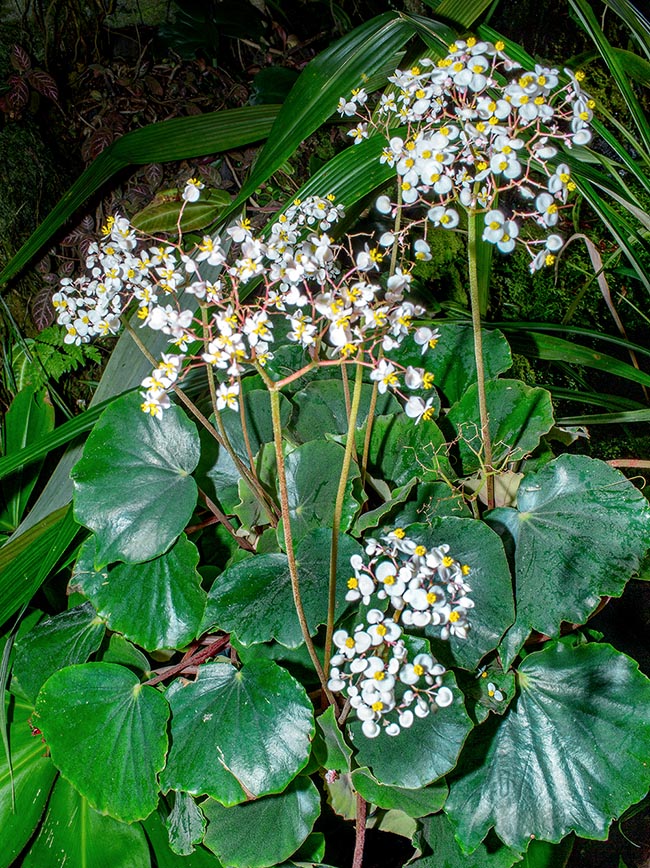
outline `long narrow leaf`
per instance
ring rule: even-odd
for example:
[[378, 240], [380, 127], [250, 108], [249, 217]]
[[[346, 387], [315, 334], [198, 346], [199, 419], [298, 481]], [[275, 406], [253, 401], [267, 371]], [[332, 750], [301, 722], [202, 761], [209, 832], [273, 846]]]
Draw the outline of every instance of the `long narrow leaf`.
[[514, 352], [531, 357], [551, 361], [560, 361], [592, 368], [604, 371], [613, 376], [618, 376], [645, 386], [650, 386], [650, 375], [636, 369], [632, 366], [613, 357], [594, 350], [553, 336], [530, 332], [519, 332], [509, 336], [509, 342]]
[[71, 507], [65, 507], [53, 513], [13, 541], [9, 542], [0, 549], [0, 624], [13, 615], [23, 605], [29, 601], [35, 592], [56, 566], [62, 555], [71, 543], [80, 527], [74, 520]]
[[630, 113], [637, 127], [646, 150], [650, 150], [650, 129], [645, 112], [639, 103], [629, 81], [620, 58], [613, 50], [601, 29], [591, 6], [584, 0], [568, 0], [577, 16], [580, 23], [585, 31], [593, 41], [601, 55], [617, 85], [624, 99]]
[[650, 59], [650, 21], [637, 9], [635, 5], [627, 0], [605, 0], [606, 5], [612, 9], [627, 25], [633, 38]]
[[447, 19], [462, 28], [469, 28], [476, 22], [491, 4], [494, 0], [441, 0], [441, 2], [435, 6], [435, 15]]
[[247, 107], [210, 113], [205, 115], [170, 119], [128, 133], [106, 148], [82, 174], [0, 273], [0, 285], [9, 280], [24, 267], [66, 222], [77, 209], [119, 171], [129, 166], [185, 159], [225, 151], [261, 140], [267, 136], [278, 113], [279, 105]]
[[607, 424], [625, 424], [637, 422], [642, 422], [647, 423], [650, 419], [650, 409], [627, 411], [603, 414], [592, 414], [562, 417], [557, 419], [558, 424], [565, 425], [584, 425]]
[[394, 12], [388, 12], [378, 16], [345, 36], [315, 58], [305, 67], [288, 96], [277, 117], [266, 144], [260, 153], [250, 176], [232, 205], [224, 214], [224, 220], [241, 208], [242, 204], [294, 153], [298, 146], [335, 112], [341, 96], [347, 96], [353, 88], [359, 87], [391, 58], [413, 34], [414, 26], [407, 18]]
[[600, 392], [586, 392], [561, 387], [551, 384], [537, 384], [549, 391], [555, 399], [587, 404], [591, 406], [601, 406], [612, 412], [621, 412], [641, 410], [648, 410], [646, 406], [637, 401], [616, 395], [607, 394]]

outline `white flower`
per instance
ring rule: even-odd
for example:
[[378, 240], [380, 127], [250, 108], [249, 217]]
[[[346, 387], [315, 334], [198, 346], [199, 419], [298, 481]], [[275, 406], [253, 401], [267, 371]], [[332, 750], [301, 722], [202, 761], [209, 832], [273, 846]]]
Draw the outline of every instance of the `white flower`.
[[227, 407], [236, 411], [239, 411], [238, 395], [239, 397], [240, 387], [238, 382], [230, 384], [221, 384], [217, 392], [217, 410], [222, 410]]
[[405, 406], [405, 412], [408, 417], [414, 419], [416, 425], [422, 420], [428, 421], [433, 418], [435, 411], [433, 404], [433, 398], [430, 398], [425, 401], [421, 398], [417, 396], [411, 396], [408, 400]]
[[198, 200], [200, 196], [200, 192], [205, 186], [201, 181], [195, 178], [190, 178], [186, 183], [186, 185], [182, 194], [182, 199], [187, 202], [194, 202]]

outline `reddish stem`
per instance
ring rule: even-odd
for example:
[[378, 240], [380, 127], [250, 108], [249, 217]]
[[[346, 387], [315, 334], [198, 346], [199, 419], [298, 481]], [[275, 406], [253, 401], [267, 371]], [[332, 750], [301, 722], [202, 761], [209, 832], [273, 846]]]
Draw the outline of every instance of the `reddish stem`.
[[354, 853], [353, 857], [352, 868], [362, 868], [366, 828], [366, 824], [367, 802], [357, 793], [356, 832], [356, 836]]
[[167, 668], [144, 683], [147, 685], [152, 686], [160, 682], [183, 672], [189, 667], [196, 667], [210, 658], [215, 656], [222, 648], [228, 644], [230, 636], [226, 635], [219, 638], [201, 650], [185, 656], [179, 664]]

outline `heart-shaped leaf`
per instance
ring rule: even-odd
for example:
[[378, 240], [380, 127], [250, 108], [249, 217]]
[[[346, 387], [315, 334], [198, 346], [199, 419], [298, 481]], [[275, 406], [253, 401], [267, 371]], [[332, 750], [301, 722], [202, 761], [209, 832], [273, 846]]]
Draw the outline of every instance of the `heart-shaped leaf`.
[[64, 865], [70, 868], [149, 868], [151, 863], [147, 841], [144, 832], [139, 824], [126, 824], [101, 814], [92, 808], [80, 793], [60, 776], [53, 790], [43, 824], [37, 837], [22, 863], [23, 868], [41, 868], [45, 866]]
[[320, 812], [320, 797], [316, 788], [309, 778], [301, 776], [291, 782], [284, 792], [231, 807], [226, 807], [211, 799], [202, 804], [208, 821], [208, 829], [204, 839], [205, 845], [216, 854], [223, 863], [234, 868], [264, 868], [277, 865], [293, 854], [307, 837]]
[[505, 507], [493, 510], [488, 517], [490, 524], [513, 539], [515, 544], [516, 597], [517, 620], [504, 639], [506, 662], [511, 661], [532, 629], [557, 637], [562, 620], [582, 624], [599, 603], [601, 596], [619, 596], [631, 575], [639, 569], [641, 560], [650, 546], [650, 507], [640, 491], [619, 472], [603, 462], [586, 457], [564, 454], [534, 474], [526, 475], [519, 487], [517, 509]]
[[42, 685], [53, 672], [70, 664], [86, 662], [89, 656], [99, 648], [105, 632], [105, 626], [91, 604], [87, 603], [43, 620], [17, 641], [12, 675], [18, 680], [21, 689], [33, 704]]
[[[344, 449], [335, 442], [318, 440], [303, 444], [287, 455], [285, 463], [290, 515], [294, 543], [298, 543], [310, 530], [331, 527], [333, 519], [335, 502], [343, 465]], [[342, 509], [341, 530], [347, 530], [359, 506], [352, 494], [353, 480], [359, 476], [359, 469], [354, 461], [350, 467]]]
[[38, 719], [54, 763], [61, 772], [98, 812], [129, 822], [146, 817], [156, 806], [158, 798], [157, 774], [164, 765], [167, 746], [166, 726], [169, 710], [166, 700], [155, 688], [141, 684], [135, 674], [120, 665], [105, 663], [88, 663], [66, 667], [54, 673], [42, 687], [36, 706]]
[[468, 851], [474, 850], [492, 827], [507, 846], [523, 851], [531, 837], [556, 842], [572, 831], [586, 838], [606, 839], [610, 822], [646, 793], [650, 784], [650, 681], [638, 671], [638, 664], [608, 645], [589, 644], [576, 647], [564, 642], [554, 642], [523, 660], [517, 675], [520, 691], [517, 701], [503, 718], [491, 718], [471, 735], [460, 765], [464, 772], [452, 783], [446, 809], [456, 827], [457, 836]]
[[207, 794], [227, 805], [239, 803], [247, 798], [280, 792], [307, 763], [314, 729], [313, 708], [302, 686], [285, 670], [273, 661], [256, 659], [239, 670], [227, 663], [207, 664], [201, 667], [197, 680], [190, 683], [175, 682], [167, 693], [172, 712], [171, 738], [172, 746], [161, 780], [162, 789], [181, 790], [194, 794]]
[[[453, 475], [447, 456], [447, 446], [444, 436], [435, 422], [423, 420], [417, 425], [404, 414], [375, 418], [372, 427], [368, 457], [368, 465], [371, 473], [378, 478], [399, 486], [405, 485], [415, 477], [423, 481], [433, 481], [444, 476], [448, 478]], [[357, 433], [357, 445], [360, 451], [364, 448], [365, 429]]]
[[[313, 381], [292, 397], [292, 402], [298, 406], [298, 415], [292, 430], [302, 443], [324, 437], [325, 433], [344, 435], [348, 429], [347, 407], [341, 379]], [[383, 395], [378, 395], [374, 415], [387, 415], [399, 412], [401, 407], [393, 395], [387, 392]], [[361, 387], [361, 397], [356, 428], [361, 427], [366, 421], [373, 391], [372, 385], [364, 382]]]
[[[225, 570], [218, 578], [210, 591], [201, 632], [217, 627], [228, 632], [234, 632], [241, 643], [247, 645], [269, 641], [275, 639], [286, 647], [295, 648], [303, 643], [303, 636], [295, 610], [287, 555], [280, 553], [271, 553], [247, 559]], [[324, 527], [308, 533], [296, 548], [296, 557], [301, 597], [311, 635], [327, 620], [331, 531]], [[360, 545], [350, 537], [342, 534], [339, 538], [337, 565], [337, 618], [346, 606], [347, 580], [350, 574], [350, 557], [362, 551]]]
[[40, 819], [56, 774], [56, 769], [47, 753], [47, 749], [39, 733], [32, 734], [32, 728], [30, 724], [31, 706], [24, 705], [11, 698], [7, 717], [12, 721], [8, 729], [12, 766], [10, 771], [4, 751], [0, 749], [0, 827], [2, 839], [0, 850], [0, 868], [8, 868], [30, 838]]
[[97, 538], [96, 567], [100, 568], [113, 561], [142, 562], [153, 558], [168, 550], [187, 524], [196, 503], [197, 489], [191, 474], [199, 461], [199, 440], [196, 428], [178, 407], [171, 406], [159, 420], [141, 412], [139, 394], [129, 394], [117, 399], [105, 410], [87, 440], [82, 459], [73, 467], [75, 515], [78, 521], [95, 531]]
[[147, 650], [182, 647], [197, 635], [205, 607], [206, 595], [201, 586], [201, 578], [196, 569], [199, 555], [195, 545], [183, 534], [169, 551], [145, 563], [137, 564], [119, 564], [96, 571], [94, 567], [96, 538], [92, 537], [83, 545], [71, 579], [72, 586], [90, 599], [100, 615], [105, 618], [111, 629], [122, 634]]
[[[553, 413], [550, 394], [546, 390], [528, 386], [516, 380], [501, 379], [486, 382], [485, 387], [494, 465], [498, 465], [508, 460], [519, 460], [536, 448], [542, 435], [548, 432], [554, 424]], [[450, 410], [447, 417], [457, 434], [464, 473], [469, 474], [479, 470], [482, 447], [480, 431], [477, 387], [474, 383]]]

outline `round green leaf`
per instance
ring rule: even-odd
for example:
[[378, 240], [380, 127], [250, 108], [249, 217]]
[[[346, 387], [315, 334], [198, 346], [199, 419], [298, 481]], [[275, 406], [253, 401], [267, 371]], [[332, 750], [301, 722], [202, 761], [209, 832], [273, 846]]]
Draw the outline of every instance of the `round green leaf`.
[[[286, 647], [296, 648], [304, 643], [294, 604], [287, 555], [280, 553], [272, 553], [247, 559], [224, 571], [211, 588], [201, 630], [204, 632], [216, 626], [227, 632], [234, 632], [241, 643], [249, 645], [275, 639]], [[331, 530], [320, 528], [306, 535], [297, 547], [296, 555], [301, 597], [310, 632], [313, 636], [320, 625], [327, 622], [329, 570], [331, 539]], [[347, 580], [350, 574], [350, 556], [361, 553], [361, 546], [350, 537], [342, 534], [339, 538], [337, 565], [337, 618], [346, 606]]]
[[[494, 466], [507, 461], [519, 460], [537, 447], [541, 436], [552, 428], [554, 421], [550, 394], [544, 389], [530, 387], [516, 380], [499, 379], [486, 382], [485, 386]], [[481, 467], [479, 459], [482, 449], [480, 431], [477, 387], [474, 383], [450, 410], [447, 417], [457, 433], [464, 474], [471, 474]]]
[[[300, 446], [287, 455], [285, 463], [290, 515], [294, 541], [296, 543], [310, 531], [319, 528], [331, 527], [333, 519], [335, 502], [343, 465], [344, 449], [336, 443], [329, 441], [315, 440]], [[341, 530], [347, 530], [359, 506], [352, 494], [353, 480], [360, 475], [357, 465], [353, 462], [350, 468], [343, 504], [341, 523]]]
[[162, 788], [209, 795], [226, 805], [232, 805], [250, 798], [281, 791], [308, 761], [311, 739], [315, 729], [312, 706], [302, 686], [284, 669], [271, 660], [253, 660], [239, 670], [226, 662], [201, 666], [197, 680], [189, 683], [175, 682], [167, 693], [172, 712], [171, 736], [172, 746], [161, 780]]
[[178, 541], [165, 554], [141, 564], [121, 564], [96, 571], [94, 567], [96, 538], [92, 536], [83, 546], [73, 572], [72, 586], [90, 599], [100, 615], [114, 631], [121, 633], [147, 650], [182, 647], [197, 635], [205, 607], [206, 595], [201, 586], [201, 578], [196, 569], [199, 555], [195, 545], [182, 534]]
[[442, 683], [454, 692], [454, 701], [450, 706], [433, 711], [425, 718], [416, 717], [411, 727], [403, 730], [395, 737], [388, 736], [383, 730], [376, 738], [369, 739], [361, 732], [361, 722], [355, 721], [349, 726], [354, 745], [357, 749], [356, 760], [359, 766], [368, 767], [379, 783], [412, 789], [428, 786], [454, 768], [463, 743], [473, 725], [465, 710], [462, 695], [451, 672], [447, 672]]
[[158, 556], [167, 550], [185, 527], [196, 505], [197, 487], [190, 475], [199, 461], [199, 438], [195, 427], [178, 407], [171, 406], [159, 421], [141, 412], [139, 394], [130, 393], [115, 400], [103, 413], [87, 440], [82, 458], [74, 467], [71, 474], [75, 485], [74, 507], [77, 520], [97, 533], [96, 567], [100, 568], [113, 561], [142, 562]]
[[[369, 470], [373, 476], [401, 487], [416, 477], [423, 481], [433, 481], [444, 476], [448, 478], [453, 475], [447, 456], [447, 445], [443, 434], [434, 421], [422, 421], [417, 425], [404, 413], [392, 416], [375, 418], [372, 427], [368, 460]], [[365, 429], [357, 433], [357, 446], [361, 453], [364, 443]]]
[[[298, 416], [292, 430], [303, 443], [323, 437], [326, 433], [344, 435], [348, 429], [347, 407], [341, 379], [314, 380], [291, 398], [298, 408]], [[387, 415], [401, 411], [401, 406], [393, 395], [388, 392], [377, 396], [375, 415]], [[373, 390], [372, 384], [364, 383], [361, 387], [361, 401], [357, 418], [357, 428], [362, 426], [367, 418]]]
[[601, 596], [619, 596], [631, 575], [639, 569], [641, 560], [650, 546], [650, 508], [646, 499], [621, 473], [603, 462], [586, 457], [564, 454], [535, 473], [525, 476], [519, 489], [517, 509], [502, 508], [491, 511], [488, 518], [490, 525], [507, 533], [515, 541], [516, 600], [517, 620], [504, 639], [507, 660], [512, 660], [532, 629], [551, 636], [558, 635], [561, 622], [583, 623], [599, 603]]
[[36, 706], [39, 722], [55, 765], [96, 810], [126, 822], [145, 818], [156, 806], [158, 797], [157, 774], [164, 765], [167, 746], [166, 726], [169, 710], [165, 699], [155, 688], [141, 685], [136, 675], [126, 668], [111, 663], [92, 663], [71, 666], [54, 673], [42, 687]]
[[420, 823], [420, 830], [415, 840], [419, 849], [427, 854], [408, 863], [415, 868], [507, 868], [520, 861], [520, 853], [504, 845], [493, 835], [485, 844], [481, 843], [471, 855], [464, 853], [454, 835], [454, 830], [447, 817], [443, 812], [423, 818]]
[[[47, 748], [39, 734], [32, 734], [30, 723], [31, 708], [11, 698], [7, 718], [12, 721], [8, 729], [9, 744], [11, 749], [12, 771], [8, 767], [5, 751], [0, 747], [0, 835], [2, 839], [0, 850], [0, 868], [7, 868], [29, 840], [40, 819], [56, 774], [56, 769], [47, 753]], [[12, 799], [12, 772], [15, 801], [15, 810]], [[32, 717], [32, 724], [37, 720]]]
[[446, 809], [456, 827], [456, 834], [467, 850], [474, 850], [492, 826], [506, 845], [523, 851], [531, 837], [556, 842], [572, 831], [586, 838], [605, 839], [611, 821], [647, 793], [650, 782], [650, 681], [638, 671], [638, 664], [608, 645], [589, 644], [575, 647], [563, 642], [555, 642], [525, 658], [518, 671], [520, 694], [516, 703], [503, 718], [491, 718], [470, 737], [461, 764], [467, 756], [466, 771], [452, 783]]
[[[472, 327], [470, 324], [432, 323], [440, 331], [440, 337], [434, 349], [423, 353], [422, 347], [416, 344], [412, 336], [407, 336], [398, 349], [390, 352], [391, 357], [405, 366], [410, 365], [421, 367], [434, 374], [436, 388], [443, 392], [449, 405], [457, 402], [477, 379]], [[510, 349], [504, 336], [500, 331], [482, 329], [483, 353], [486, 379], [491, 380], [509, 369], [512, 364]]]
[[205, 845], [216, 854], [223, 863], [234, 868], [265, 868], [282, 862], [298, 849], [310, 832], [320, 812], [320, 798], [317, 790], [309, 778], [301, 776], [290, 783], [284, 792], [231, 807], [226, 807], [211, 799], [202, 806], [208, 820], [208, 828], [204, 841]]
[[447, 642], [435, 641], [440, 632], [433, 627], [427, 627], [424, 632], [432, 642], [433, 651], [442, 657], [441, 647], [450, 650], [454, 664], [473, 670], [485, 654], [497, 647], [502, 636], [515, 619], [512, 578], [502, 543], [497, 534], [481, 521], [447, 516], [436, 520], [433, 528], [422, 525], [412, 525], [408, 530], [409, 537], [430, 548], [446, 543], [450, 545], [450, 555], [472, 569], [466, 580], [472, 589], [470, 596], [476, 605], [469, 613], [470, 630], [465, 640], [452, 635]]
[[[170, 834], [164, 824], [159, 811], [155, 811], [142, 821], [142, 825], [145, 831], [154, 856], [157, 868], [224, 868], [219, 860], [209, 851], [200, 845], [191, 853], [179, 859], [179, 854], [170, 847]], [[205, 818], [202, 822], [205, 826]]]
[[151, 863], [148, 846], [144, 832], [138, 824], [129, 825], [98, 813], [64, 778], [59, 778], [52, 793], [44, 822], [37, 837], [22, 864], [23, 868], [43, 868], [47, 866], [64, 866], [68, 868], [150, 868]]
[[351, 772], [352, 783], [357, 792], [368, 802], [386, 810], [400, 810], [410, 817], [418, 818], [439, 810], [443, 807], [448, 793], [448, 789], [445, 783], [437, 784], [417, 789], [410, 789], [380, 784], [370, 773], [368, 769], [358, 768]]
[[86, 662], [89, 656], [99, 648], [105, 632], [105, 626], [90, 603], [86, 603], [52, 617], [43, 619], [30, 631], [16, 642], [16, 652], [12, 674], [18, 681], [23, 692], [33, 704], [42, 685], [53, 672], [70, 664]]
[[[243, 396], [240, 402], [244, 405], [246, 428], [251, 452], [255, 456], [264, 443], [273, 443], [273, 432], [270, 401], [270, 393], [265, 389], [243, 390]], [[229, 441], [237, 455], [247, 464], [249, 460], [242, 425], [242, 416], [240, 412], [224, 411], [221, 416]], [[291, 404], [285, 395], [279, 394], [281, 427], [286, 426], [291, 416], [292, 410]]]

